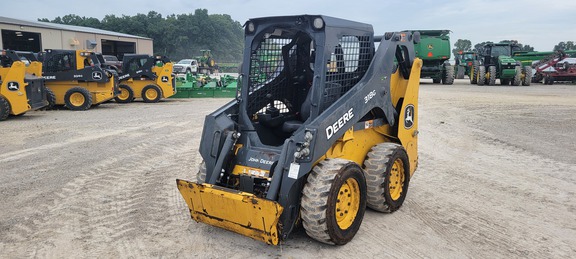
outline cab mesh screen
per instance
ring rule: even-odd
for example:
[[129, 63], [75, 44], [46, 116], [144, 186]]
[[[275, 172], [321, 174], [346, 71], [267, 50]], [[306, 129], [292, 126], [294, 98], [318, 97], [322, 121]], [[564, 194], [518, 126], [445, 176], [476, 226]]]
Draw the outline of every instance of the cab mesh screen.
[[369, 66], [373, 56], [371, 41], [370, 37], [366, 36], [343, 36], [333, 51], [327, 66], [327, 72], [325, 76], [325, 86], [324, 97], [321, 108], [321, 112], [337, 100], [348, 91], [362, 78]]
[[286, 63], [295, 57], [296, 51], [296, 45], [288, 46], [292, 42], [292, 38], [268, 38], [261, 41], [258, 49], [252, 52], [250, 62], [249, 85], [249, 93], [248, 112], [251, 115], [261, 110], [274, 100], [276, 108], [280, 109], [280, 113], [285, 113], [289, 112], [290, 100], [292, 101], [294, 94], [289, 77], [292, 73], [286, 70]]

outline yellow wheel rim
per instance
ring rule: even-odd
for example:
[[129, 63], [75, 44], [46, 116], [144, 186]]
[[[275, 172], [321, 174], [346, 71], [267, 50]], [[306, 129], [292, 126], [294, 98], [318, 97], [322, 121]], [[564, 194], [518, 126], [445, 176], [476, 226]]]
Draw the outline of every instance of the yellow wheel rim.
[[77, 107], [81, 106], [85, 103], [86, 99], [85, 99], [84, 95], [78, 92], [77, 92], [70, 94], [70, 102], [73, 106], [77, 106]]
[[146, 89], [145, 96], [148, 98], [146, 99], [152, 100], [156, 99], [158, 96], [158, 92], [156, 90], [152, 89], [148, 89], [147, 91]]
[[405, 179], [404, 164], [402, 160], [400, 159], [396, 159], [390, 171], [389, 184], [390, 197], [394, 200], [398, 200], [401, 196], [403, 191], [403, 187]]
[[352, 225], [359, 210], [360, 202], [360, 191], [358, 182], [354, 178], [349, 178], [340, 188], [337, 198], [335, 215], [336, 213], [336, 220], [339, 227], [343, 230], [348, 229]]
[[120, 88], [120, 94], [118, 96], [119, 99], [122, 100], [126, 100], [128, 99], [130, 95], [128, 90], [124, 88]]

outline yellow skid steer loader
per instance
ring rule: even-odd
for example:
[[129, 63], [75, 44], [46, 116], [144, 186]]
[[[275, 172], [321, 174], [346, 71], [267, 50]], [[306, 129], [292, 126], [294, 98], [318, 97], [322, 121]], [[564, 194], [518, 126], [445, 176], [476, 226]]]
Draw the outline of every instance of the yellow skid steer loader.
[[371, 25], [325, 16], [303, 15], [251, 19], [245, 25], [245, 46], [238, 97], [206, 117], [200, 145], [200, 153], [203, 159], [196, 181], [177, 180], [177, 184], [194, 220], [233, 231], [260, 241], [275, 245], [287, 238], [300, 221], [309, 236], [323, 243], [338, 245], [346, 244], [355, 236], [363, 219], [366, 206], [379, 212], [393, 212], [399, 209], [406, 198], [410, 179], [417, 167], [418, 105], [419, 80], [422, 61], [414, 56], [414, 42], [419, 42], [419, 33], [393, 32], [375, 37]]

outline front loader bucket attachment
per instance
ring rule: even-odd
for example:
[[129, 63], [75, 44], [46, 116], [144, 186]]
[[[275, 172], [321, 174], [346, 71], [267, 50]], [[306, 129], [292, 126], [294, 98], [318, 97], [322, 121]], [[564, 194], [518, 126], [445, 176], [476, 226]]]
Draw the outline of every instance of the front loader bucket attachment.
[[200, 184], [177, 179], [177, 185], [180, 192], [187, 204], [190, 210], [191, 216], [195, 221], [204, 223], [232, 231], [272, 245], [277, 245], [279, 241], [278, 224], [279, 218], [282, 213], [283, 209], [277, 202], [257, 197], [252, 194], [228, 189], [208, 184]]

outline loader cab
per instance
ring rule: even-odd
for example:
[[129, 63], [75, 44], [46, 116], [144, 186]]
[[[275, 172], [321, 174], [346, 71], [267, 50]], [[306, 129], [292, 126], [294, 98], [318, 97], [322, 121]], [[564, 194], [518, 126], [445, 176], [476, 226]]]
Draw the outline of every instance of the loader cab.
[[156, 64], [156, 58], [148, 55], [134, 54], [125, 54], [123, 61], [123, 65], [122, 66], [124, 70], [122, 72], [121, 79], [125, 79], [127, 74], [130, 78], [134, 78], [139, 77], [151, 79], [153, 80], [157, 77], [153, 74], [152, 69]]
[[98, 54], [90, 51], [78, 50], [57, 50], [47, 49], [43, 56], [43, 73], [45, 78], [50, 81], [62, 81], [75, 80], [85, 82], [100, 82], [104, 83], [110, 81], [110, 77], [115, 75], [114, 71], [103, 68], [100, 59]]
[[356, 30], [352, 28], [345, 34], [335, 33], [335, 29], [327, 25], [325, 20], [330, 18], [307, 16], [296, 18], [297, 22], [289, 21], [281, 22], [264, 18], [249, 20], [246, 25], [246, 46], [250, 48], [245, 53], [242, 71], [243, 77], [240, 92], [240, 125], [246, 125], [249, 132], [255, 132], [257, 137], [252, 140], [270, 146], [280, 146], [306, 123], [313, 120], [359, 81], [367, 70], [374, 51], [371, 30], [365, 30], [361, 23]]

